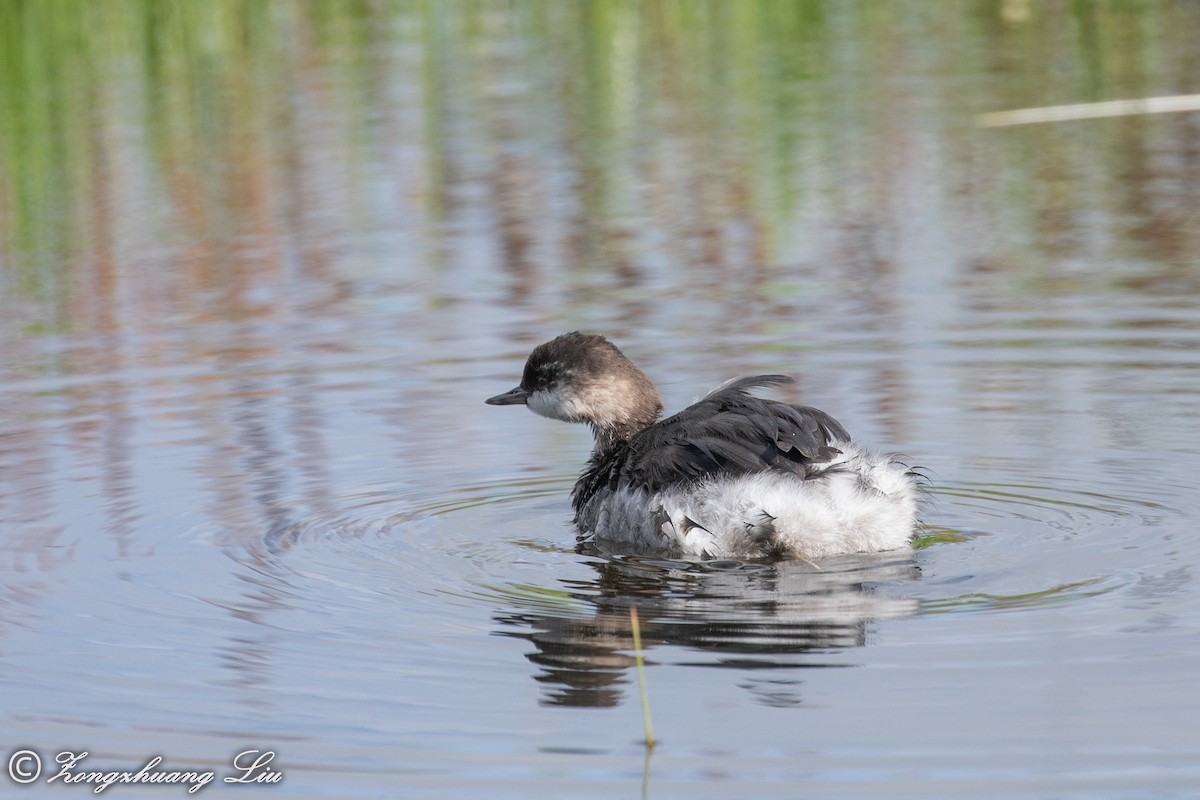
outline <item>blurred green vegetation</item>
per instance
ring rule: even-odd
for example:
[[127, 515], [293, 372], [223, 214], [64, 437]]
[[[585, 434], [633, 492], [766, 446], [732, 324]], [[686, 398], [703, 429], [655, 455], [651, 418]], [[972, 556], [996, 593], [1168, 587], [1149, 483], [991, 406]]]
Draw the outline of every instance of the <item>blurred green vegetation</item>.
[[[750, 225], [786, 225], [803, 202], [799, 187], [833, 179], [827, 203], [854, 206], [852, 176], [877, 168], [869, 150], [892, 151], [915, 134], [896, 130], [935, 128], [946, 143], [960, 140], [978, 111], [1116, 97], [1200, 91], [1195, 4], [1128, 0], [1052, 4], [1021, 0], [837, 3], [820, 0], [590, 0], [586, 3], [540, 0], [0, 0], [0, 269], [31, 295], [57, 294], [79, 257], [112, 239], [113, 216], [139, 207], [167, 240], [235, 236], [247, 220], [277, 218], [282, 191], [268, 191], [289, 164], [328, 156], [303, 143], [316, 125], [330, 130], [320, 143], [361, 160], [365, 149], [415, 145], [421, 151], [423, 212], [435, 221], [444, 213], [446, 176], [461, 168], [451, 148], [455, 126], [478, 126], [492, 144], [550, 142], [568, 153], [580, 175], [579, 201], [588, 218], [615, 219], [638, 208], [629, 188], [646, 177], [647, 151], [674, 149], [695, 178], [699, 203], [749, 208]], [[1011, 136], [1013, 157], [1036, 162], [1048, 151], [1069, 162], [1067, 140]], [[393, 141], [379, 118], [410, 112], [420, 108], [420, 142]], [[1012, 197], [1036, 196], [1033, 167], [1005, 178]], [[1033, 227], [1036, 203], [1030, 200], [1011, 210]]]

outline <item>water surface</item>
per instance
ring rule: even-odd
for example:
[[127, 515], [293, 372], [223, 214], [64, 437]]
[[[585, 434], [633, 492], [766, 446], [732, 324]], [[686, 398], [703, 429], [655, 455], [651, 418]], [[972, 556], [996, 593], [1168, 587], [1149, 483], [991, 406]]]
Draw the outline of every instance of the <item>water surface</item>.
[[[982, 111], [1200, 91], [1199, 15], [1192, 4], [808, 3], [129, 3], [6, 4], [0, 20], [0, 560], [0, 679], [5, 750], [88, 751], [92, 768], [136, 769], [157, 753], [170, 765], [227, 772], [236, 752], [273, 749], [284, 780], [259, 792], [282, 797], [731, 797], [1189, 797], [1200, 781], [1196, 664], [1200, 662], [1200, 224], [1200, 114], [1178, 114], [989, 130], [974, 127]], [[687, 563], [576, 551], [567, 495], [589, 449], [589, 432], [481, 401], [512, 386], [532, 345], [572, 328], [606, 332], [656, 381], [674, 410], [736, 373], [785, 372], [798, 378], [778, 396], [830, 410], [861, 440], [909, 454], [933, 479], [915, 549], [807, 564]], [[639, 609], [658, 748], [645, 758], [628, 610]], [[90, 787], [49, 784], [29, 796], [83, 797]], [[181, 794], [184, 789], [113, 787], [107, 793]]]

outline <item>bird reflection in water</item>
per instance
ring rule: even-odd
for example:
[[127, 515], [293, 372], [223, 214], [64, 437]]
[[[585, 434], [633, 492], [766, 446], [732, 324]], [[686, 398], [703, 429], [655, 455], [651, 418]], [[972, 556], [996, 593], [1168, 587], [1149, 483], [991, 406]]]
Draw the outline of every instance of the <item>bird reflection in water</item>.
[[911, 615], [918, 607], [914, 599], [889, 596], [883, 585], [916, 580], [921, 575], [912, 550], [875, 555], [832, 559], [819, 567], [797, 560], [762, 563], [733, 561], [679, 562], [641, 558], [599, 558], [591, 563], [597, 577], [587, 581], [565, 581], [556, 594], [566, 593], [573, 602], [551, 606], [530, 596], [527, 610], [496, 614], [500, 634], [529, 640], [536, 648], [526, 655], [538, 669], [533, 678], [545, 686], [542, 704], [584, 707], [617, 707], [628, 684], [633, 680], [634, 655], [629, 606], [637, 606], [648, 665], [656, 662], [652, 651], [670, 646], [680, 652], [669, 659], [677, 666], [731, 667], [752, 675], [741, 684], [763, 704], [785, 706], [801, 703], [799, 670], [853, 665], [843, 652], [867, 644], [870, 621]]

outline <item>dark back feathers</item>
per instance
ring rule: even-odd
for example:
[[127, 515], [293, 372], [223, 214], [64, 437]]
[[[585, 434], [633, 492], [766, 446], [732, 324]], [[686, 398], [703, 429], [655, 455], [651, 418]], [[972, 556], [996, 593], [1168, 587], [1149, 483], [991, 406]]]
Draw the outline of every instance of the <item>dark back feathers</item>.
[[670, 484], [691, 482], [714, 475], [739, 475], [770, 471], [786, 472], [806, 477], [813, 466], [826, 463], [842, 452], [834, 444], [850, 442], [850, 436], [834, 418], [817, 409], [750, 396], [749, 389], [790, 383], [792, 379], [782, 375], [760, 375], [734, 379], [718, 387], [700, 401], [673, 416], [649, 426], [627, 442], [604, 452], [596, 452], [577, 484], [572, 498], [577, 511], [601, 489], [639, 488], [654, 492]]

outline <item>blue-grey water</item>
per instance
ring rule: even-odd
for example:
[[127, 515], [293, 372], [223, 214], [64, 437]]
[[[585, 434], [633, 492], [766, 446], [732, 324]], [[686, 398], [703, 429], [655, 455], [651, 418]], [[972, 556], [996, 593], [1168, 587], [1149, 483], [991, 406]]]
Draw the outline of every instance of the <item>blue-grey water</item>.
[[[57, 753], [90, 753], [79, 768], [136, 771], [157, 754], [165, 768], [215, 771], [211, 797], [250, 791], [223, 783], [238, 753], [271, 750], [282, 780], [253, 792], [262, 797], [638, 797], [1191, 798], [1200, 788], [1200, 113], [983, 129], [976, 114], [1027, 106], [1200, 91], [1200, 17], [1192, 4], [1046, 6], [1016, 2], [965, 4], [429, 4], [179, 4], [160, 14], [133, 4], [75, 22], [36, 3], [0, 11], [22, 31], [22, 59], [6, 62], [0, 180], [0, 756], [32, 749], [45, 768], [22, 797], [87, 797], [95, 787], [49, 780]], [[932, 477], [917, 548], [819, 563], [690, 563], [576, 552], [567, 495], [591, 445], [588, 431], [481, 401], [514, 385], [531, 346], [573, 328], [607, 333], [658, 383], [671, 410], [737, 373], [786, 372], [798, 380], [777, 395], [831, 411], [863, 442], [906, 453]], [[657, 747], [647, 756], [628, 610], [638, 608]], [[105, 796], [187, 797], [184, 786], [111, 786]]]

